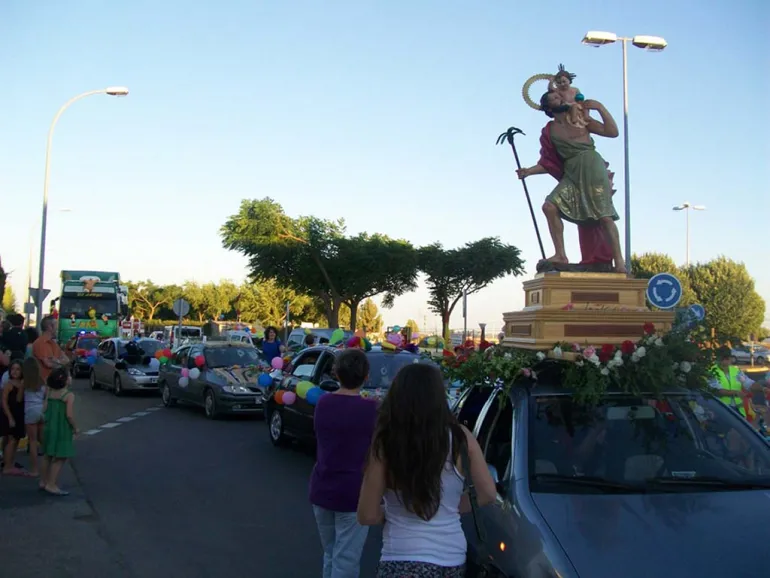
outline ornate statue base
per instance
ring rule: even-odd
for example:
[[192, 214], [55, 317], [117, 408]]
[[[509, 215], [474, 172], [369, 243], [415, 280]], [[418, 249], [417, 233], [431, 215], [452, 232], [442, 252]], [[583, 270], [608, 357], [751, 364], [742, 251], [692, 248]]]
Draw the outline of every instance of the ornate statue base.
[[643, 328], [646, 323], [652, 323], [660, 333], [671, 329], [674, 318], [674, 312], [652, 311], [646, 305], [646, 294], [647, 280], [630, 279], [624, 274], [556, 271], [537, 274], [535, 278], [523, 283], [525, 294], [525, 306], [522, 311], [503, 313], [505, 339], [502, 345], [524, 349], [545, 350], [552, 348], [556, 342], [578, 343], [582, 346], [590, 345], [619, 344], [626, 340], [636, 341], [645, 334]]

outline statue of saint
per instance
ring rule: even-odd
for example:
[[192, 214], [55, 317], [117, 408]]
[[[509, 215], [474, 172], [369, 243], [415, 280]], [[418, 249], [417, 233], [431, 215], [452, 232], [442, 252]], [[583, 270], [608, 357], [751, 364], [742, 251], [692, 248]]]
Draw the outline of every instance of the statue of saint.
[[[605, 263], [612, 260], [614, 272], [626, 273], [615, 221], [619, 219], [612, 202], [613, 188], [608, 165], [596, 150], [591, 134], [615, 139], [619, 133], [615, 120], [602, 104], [594, 100], [584, 100], [581, 104], [588, 120], [585, 126], [575, 126], [570, 115], [570, 103], [564, 101], [561, 90], [550, 90], [541, 96], [538, 108], [552, 119], [543, 130], [541, 138], [541, 159], [535, 166], [518, 170], [519, 178], [542, 174], [550, 174], [559, 181], [556, 187], [547, 197], [542, 208], [546, 216], [556, 254], [545, 260], [553, 264], [568, 264], [563, 237], [563, 219], [578, 225], [584, 264]], [[587, 116], [590, 110], [596, 110], [602, 121]], [[527, 90], [531, 81], [543, 78], [548, 75], [537, 75], [524, 86]], [[525, 92], [525, 100], [531, 104]]]

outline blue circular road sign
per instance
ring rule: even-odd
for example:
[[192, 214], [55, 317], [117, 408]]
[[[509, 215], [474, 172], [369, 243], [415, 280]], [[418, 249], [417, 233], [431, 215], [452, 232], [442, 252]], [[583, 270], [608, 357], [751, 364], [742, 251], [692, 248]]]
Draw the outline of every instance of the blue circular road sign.
[[698, 304], [694, 304], [689, 307], [689, 311], [693, 318], [697, 320], [697, 321], [701, 321], [705, 319], [705, 313], [706, 315], [705, 309], [702, 305]]
[[646, 292], [647, 299], [652, 305], [661, 309], [673, 309], [680, 302], [682, 295], [682, 286], [680, 281], [674, 275], [667, 273], [660, 273], [655, 275], [649, 280]]

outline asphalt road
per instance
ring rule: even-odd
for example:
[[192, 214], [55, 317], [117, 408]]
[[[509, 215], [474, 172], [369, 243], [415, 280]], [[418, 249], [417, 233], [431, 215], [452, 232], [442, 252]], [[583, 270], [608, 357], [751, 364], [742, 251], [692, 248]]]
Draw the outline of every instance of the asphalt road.
[[[275, 449], [269, 441], [266, 424], [261, 419], [243, 418], [208, 421], [198, 409], [185, 407], [161, 408], [157, 397], [115, 397], [107, 391], [91, 391], [84, 379], [75, 383], [77, 416], [82, 434], [76, 442], [77, 456], [62, 476], [62, 486], [73, 491], [69, 497], [57, 498], [37, 492], [34, 480], [0, 478], [0, 576], [62, 578], [186, 577], [311, 578], [321, 575], [321, 550], [306, 490], [314, 458], [302, 448]], [[372, 530], [362, 561], [361, 577], [373, 577], [380, 546], [380, 531]]]

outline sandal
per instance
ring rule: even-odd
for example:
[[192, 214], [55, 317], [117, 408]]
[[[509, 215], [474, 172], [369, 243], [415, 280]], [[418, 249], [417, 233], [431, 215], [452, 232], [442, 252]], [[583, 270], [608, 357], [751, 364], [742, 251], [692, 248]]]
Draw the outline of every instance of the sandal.
[[44, 487], [43, 490], [44, 491], [49, 494], [53, 496], [61, 497], [70, 495], [69, 494], [69, 492], [62, 490], [50, 490]]
[[16, 467], [14, 468], [3, 472], [3, 475], [18, 477], [30, 477], [30, 473], [20, 468]]

